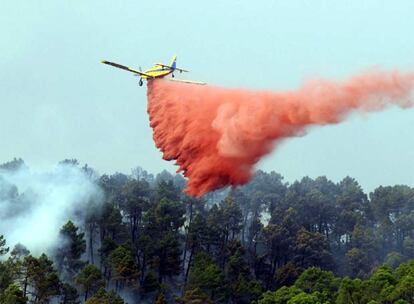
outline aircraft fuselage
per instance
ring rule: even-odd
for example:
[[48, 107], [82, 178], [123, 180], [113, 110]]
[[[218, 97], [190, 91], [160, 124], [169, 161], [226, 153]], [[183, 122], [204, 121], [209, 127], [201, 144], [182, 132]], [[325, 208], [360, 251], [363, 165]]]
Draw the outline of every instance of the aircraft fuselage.
[[172, 73], [173, 73], [174, 70], [169, 68], [164, 67], [159, 65], [155, 65], [155, 66], [149, 69], [144, 72], [147, 75], [143, 75], [141, 76], [143, 79], [160, 78], [164, 77]]

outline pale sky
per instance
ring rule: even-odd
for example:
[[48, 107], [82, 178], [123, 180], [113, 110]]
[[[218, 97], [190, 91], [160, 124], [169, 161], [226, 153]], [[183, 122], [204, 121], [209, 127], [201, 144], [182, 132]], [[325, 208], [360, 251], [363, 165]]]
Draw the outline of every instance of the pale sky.
[[[41, 168], [50, 167], [65, 158], [76, 158], [103, 173], [126, 172], [138, 165], [154, 173], [165, 169], [174, 171], [174, 164], [163, 161], [153, 142], [146, 111], [146, 88], [138, 86], [137, 79], [128, 73], [99, 64], [104, 59], [131, 66], [147, 68], [155, 62], [168, 62], [171, 55], [178, 54], [178, 66], [192, 70], [187, 78], [206, 81], [218, 86], [273, 90], [296, 89], [305, 80], [316, 75], [323, 78], [344, 79], [373, 66], [414, 70], [414, 1], [368, 0], [219, 1], [16, 1], [2, 0], [0, 17], [0, 163], [21, 156], [30, 167]], [[347, 174], [356, 178], [367, 191], [377, 186], [402, 183], [414, 186], [414, 110], [389, 109], [381, 113], [353, 117], [340, 125], [312, 128], [305, 137], [286, 140], [280, 147], [259, 164], [260, 169], [279, 171], [289, 182], [307, 175], [313, 177], [324, 175], [337, 182]]]

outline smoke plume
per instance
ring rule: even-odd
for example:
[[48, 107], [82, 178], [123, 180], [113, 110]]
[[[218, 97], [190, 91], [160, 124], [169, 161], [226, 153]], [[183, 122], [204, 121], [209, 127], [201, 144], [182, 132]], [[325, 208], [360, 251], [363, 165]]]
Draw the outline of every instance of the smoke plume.
[[148, 82], [148, 111], [156, 145], [163, 153], [163, 159], [174, 160], [188, 180], [186, 192], [193, 196], [200, 196], [206, 193], [229, 185], [234, 186], [245, 184], [250, 180], [255, 165], [262, 157], [270, 152], [283, 139], [295, 136], [303, 136], [309, 126], [335, 124], [341, 122], [353, 111], [366, 112], [380, 111], [386, 106], [392, 104], [404, 108], [412, 107], [411, 93], [414, 86], [414, 74], [398, 72], [369, 71], [343, 82], [320, 80], [309, 81], [296, 91], [279, 92], [253, 91], [238, 89], [229, 89], [172, 82], [160, 79]]
[[59, 232], [62, 226], [69, 220], [76, 222], [80, 212], [87, 212], [87, 206], [100, 204], [103, 198], [103, 194], [96, 184], [83, 172], [78, 167], [66, 165], [60, 165], [52, 170], [38, 172], [30, 170], [26, 167], [11, 171], [0, 170], [0, 234], [4, 235], [7, 241], [7, 245], [11, 247], [19, 243], [24, 244], [34, 255], [50, 250], [61, 241], [59, 237]]

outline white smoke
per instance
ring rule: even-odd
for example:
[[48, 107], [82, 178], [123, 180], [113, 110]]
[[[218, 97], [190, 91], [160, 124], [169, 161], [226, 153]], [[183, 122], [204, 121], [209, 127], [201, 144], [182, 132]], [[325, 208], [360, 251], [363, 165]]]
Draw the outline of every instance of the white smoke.
[[59, 240], [59, 230], [69, 220], [77, 223], [77, 213], [92, 202], [96, 205], [101, 203], [103, 196], [101, 191], [94, 181], [78, 167], [67, 165], [60, 165], [47, 172], [35, 172], [23, 167], [14, 171], [0, 171], [0, 233], [5, 236], [7, 243], [11, 248], [18, 243], [23, 244], [35, 255], [46, 252], [54, 247]]

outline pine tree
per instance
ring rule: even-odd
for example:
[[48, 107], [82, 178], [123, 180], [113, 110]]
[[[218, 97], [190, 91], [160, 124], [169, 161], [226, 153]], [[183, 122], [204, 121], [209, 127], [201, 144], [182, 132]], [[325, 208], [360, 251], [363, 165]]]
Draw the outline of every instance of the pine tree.
[[61, 283], [59, 279], [58, 274], [53, 266], [53, 262], [43, 253], [39, 258], [35, 258], [30, 255], [25, 258], [23, 264], [25, 276], [25, 281], [24, 285], [23, 296], [26, 296], [29, 292], [28, 286], [30, 286], [32, 297], [32, 301], [41, 303], [49, 301], [52, 297], [60, 295], [60, 289]]
[[113, 271], [113, 278], [116, 284], [117, 290], [121, 290], [124, 286], [129, 285], [135, 285], [139, 277], [139, 271], [138, 267], [135, 262], [133, 254], [128, 245], [122, 245], [117, 248], [111, 253], [111, 263]]
[[22, 290], [17, 285], [13, 284], [11, 284], [2, 292], [0, 292], [0, 303], [3, 304], [26, 304], [28, 300], [23, 294]]
[[113, 291], [107, 292], [104, 288], [100, 288], [96, 293], [95, 295], [88, 299], [85, 303], [86, 304], [124, 304], [124, 302], [120, 296], [118, 295]]
[[80, 259], [82, 255], [86, 250], [86, 243], [84, 239], [84, 233], [78, 232], [79, 228], [74, 225], [72, 221], [68, 221], [62, 228], [60, 231], [60, 236], [62, 240], [60, 245], [56, 251], [56, 257], [59, 271], [67, 274], [72, 277], [80, 270], [84, 263]]
[[84, 293], [84, 300], [86, 301], [91, 294], [92, 294], [104, 285], [102, 275], [99, 269], [95, 266], [91, 264], [88, 264], [77, 274], [76, 279], [76, 283], [80, 285], [81, 286]]
[[6, 240], [5, 240], [3, 235], [0, 235], [0, 256], [3, 255], [4, 255], [9, 252], [9, 247], [6, 247]]

